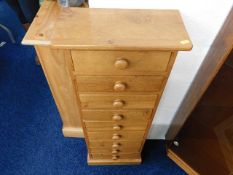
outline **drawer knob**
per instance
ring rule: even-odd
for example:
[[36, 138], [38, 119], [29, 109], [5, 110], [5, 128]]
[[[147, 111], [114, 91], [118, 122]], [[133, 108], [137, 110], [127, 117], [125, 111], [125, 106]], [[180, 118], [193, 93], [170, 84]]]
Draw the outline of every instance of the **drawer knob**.
[[114, 150], [113, 149], [112, 154], [116, 154], [121, 151], [118, 150]]
[[122, 58], [121, 58], [115, 61], [115, 67], [118, 69], [126, 69], [127, 68], [129, 64], [127, 60]]
[[122, 129], [122, 126], [118, 125], [114, 125], [113, 128], [113, 130], [118, 131]]
[[126, 90], [126, 84], [122, 82], [119, 82], [119, 81], [115, 83], [114, 88], [115, 91], [122, 91]]
[[116, 149], [120, 147], [120, 144], [118, 143], [114, 143], [112, 146], [113, 149]]
[[113, 140], [117, 140], [121, 138], [121, 136], [117, 134], [113, 134], [112, 138]]
[[118, 100], [114, 100], [113, 105], [113, 107], [119, 108], [124, 106], [124, 101], [117, 99]]
[[113, 115], [112, 120], [117, 121], [124, 119], [123, 118], [123, 116], [121, 115], [115, 114], [117, 115]]
[[114, 155], [112, 156], [112, 160], [117, 160], [119, 157], [120, 156]]

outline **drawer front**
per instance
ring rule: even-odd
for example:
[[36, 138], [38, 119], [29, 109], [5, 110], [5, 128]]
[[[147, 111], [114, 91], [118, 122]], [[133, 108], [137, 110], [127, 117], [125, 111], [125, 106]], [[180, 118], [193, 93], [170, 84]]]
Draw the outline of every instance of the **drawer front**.
[[103, 94], [79, 94], [80, 99], [82, 108], [85, 109], [93, 109], [104, 108], [123, 109], [150, 109], [154, 108], [155, 103], [157, 99], [157, 95], [131, 95], [119, 95], [111, 93], [107, 93]]
[[127, 153], [125, 154], [131, 153], [140, 152], [140, 149], [134, 148], [123, 148], [125, 149], [121, 148], [116, 149], [108, 148], [101, 149], [99, 148], [90, 148], [89, 151], [90, 153], [99, 154], [97, 153], [108, 154], [115, 154], [119, 153], [122, 154]]
[[133, 122], [113, 122], [115, 121], [107, 122], [93, 122], [87, 121], [89, 122], [84, 122], [85, 126], [88, 132], [89, 131], [116, 131], [139, 130], [145, 130], [147, 127], [148, 121], [140, 122], [137, 121]]
[[171, 52], [165, 51], [73, 51], [71, 52], [76, 73], [79, 75], [155, 75], [161, 72], [167, 71], [167, 69], [171, 54]]
[[82, 110], [82, 116], [84, 121], [113, 121], [130, 122], [134, 122], [136, 121], [143, 122], [148, 121], [152, 113], [152, 110], [150, 109], [145, 109], [143, 110]]
[[142, 143], [142, 141], [116, 141], [110, 140], [100, 141], [90, 140], [89, 142], [89, 146], [91, 150], [102, 150], [106, 149], [107, 150], [112, 150], [110, 149], [115, 148], [125, 151], [130, 150], [134, 149], [132, 150], [140, 150]]
[[161, 76], [77, 76], [78, 90], [80, 92], [153, 92], [160, 91], [162, 87], [165, 77]]
[[138, 141], [142, 141], [143, 137], [145, 133], [144, 131], [116, 131], [118, 132], [113, 131], [110, 131], [106, 132], [87, 132], [88, 137], [90, 141], [93, 140], [98, 141], [96, 140], [100, 140], [104, 141], [106, 140], [119, 141], [124, 140], [126, 141], [131, 140]]
[[97, 153], [95, 154], [91, 153], [93, 154], [89, 154], [91, 155], [93, 159], [112, 159], [116, 160], [121, 159], [135, 159], [139, 158], [140, 154], [141, 153], [137, 153], [121, 154], [116, 154], [115, 156], [111, 154], [103, 154], [99, 153], [97, 155]]

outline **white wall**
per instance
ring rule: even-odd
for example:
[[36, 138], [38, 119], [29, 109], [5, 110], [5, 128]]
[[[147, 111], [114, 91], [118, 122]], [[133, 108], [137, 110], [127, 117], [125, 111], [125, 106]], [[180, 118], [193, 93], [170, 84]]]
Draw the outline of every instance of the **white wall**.
[[166, 87], [153, 122], [149, 137], [153, 139], [163, 139], [170, 124], [181, 102], [200, 66], [207, 52], [230, 10], [233, 3], [233, 0], [146, 0], [89, 0], [90, 6], [92, 8], [115, 8], [158, 9], [179, 9], [183, 18], [186, 27], [194, 46], [191, 52], [181, 52], [179, 53]]

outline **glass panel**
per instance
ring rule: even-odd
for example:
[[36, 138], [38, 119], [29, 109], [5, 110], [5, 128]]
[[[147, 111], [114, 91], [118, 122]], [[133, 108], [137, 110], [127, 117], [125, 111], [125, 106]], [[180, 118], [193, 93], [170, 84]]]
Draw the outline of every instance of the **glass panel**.
[[226, 175], [233, 174], [233, 53], [231, 53], [219, 72], [191, 114], [176, 139], [179, 143], [179, 146], [171, 145], [170, 149], [175, 152], [178, 156], [188, 164], [196, 171], [201, 174], [208, 175]]

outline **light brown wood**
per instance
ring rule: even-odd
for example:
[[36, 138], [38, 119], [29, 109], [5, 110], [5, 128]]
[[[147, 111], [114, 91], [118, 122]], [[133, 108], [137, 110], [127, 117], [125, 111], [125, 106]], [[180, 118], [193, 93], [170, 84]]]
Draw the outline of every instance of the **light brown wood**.
[[116, 130], [116, 131], [120, 130], [124, 131], [125, 130], [145, 130], [147, 126], [148, 122], [149, 121], [144, 121], [138, 120], [140, 121], [128, 122], [98, 122], [93, 122], [91, 121], [85, 122], [85, 124], [87, 131], [101, 131]]
[[114, 64], [115, 68], [122, 70], [120, 69], [126, 69], [129, 65], [129, 64], [128, 60], [123, 57], [118, 57], [120, 58], [117, 58]]
[[[109, 9], [70, 8], [59, 8], [55, 1], [45, 1], [42, 6], [42, 7], [23, 41], [24, 44], [37, 45], [50, 45], [54, 47], [58, 47], [94, 50], [99, 49], [113, 49], [117, 50], [121, 49], [126, 50], [189, 50], [192, 48], [192, 44], [185, 29], [180, 15], [178, 10], [157, 10]], [[85, 19], [83, 20], [76, 20], [78, 19]], [[143, 33], [143, 37], [139, 37], [142, 35]]]
[[88, 164], [92, 165], [111, 164], [109, 165], [122, 164], [136, 164], [141, 163], [141, 159], [140, 155], [158, 104], [175, 59], [178, 50], [189, 50], [193, 47], [186, 32], [178, 10], [138, 10], [65, 8], [58, 7], [54, 1], [45, 1], [25, 37], [22, 43], [37, 45], [36, 49], [42, 62], [42, 66], [59, 110], [63, 121], [63, 132], [65, 136], [77, 137], [81, 136], [81, 125], [89, 153], [88, 160]]
[[36, 49], [37, 53], [51, 90], [55, 101], [60, 112], [63, 123], [63, 134], [68, 137], [73, 137], [74, 135], [79, 137], [83, 137], [82, 129], [81, 128], [80, 115], [79, 106], [78, 106], [74, 83], [70, 70], [71, 59], [68, 51], [59, 50], [55, 50], [48, 47], [42, 46], [37, 46]]
[[[96, 140], [94, 141], [101, 140], [108, 140], [123, 141], [121, 140], [128, 141], [132, 140], [135, 141], [141, 141], [144, 135], [144, 131], [110, 131], [106, 132], [87, 132], [87, 133], [89, 140]], [[113, 136], [116, 136], [115, 139], [112, 139]]]
[[125, 91], [127, 86], [129, 86], [125, 83], [120, 81], [115, 81], [113, 88], [116, 92], [123, 91]]
[[118, 121], [123, 120], [123, 116], [119, 114], [114, 114], [112, 118], [113, 121]]
[[109, 154], [114, 150], [118, 150], [118, 152], [125, 153], [132, 153], [139, 152], [140, 150], [140, 148], [134, 147], [119, 148], [121, 147], [117, 148], [107, 147], [109, 148], [105, 147], [106, 148], [100, 147], [102, 148], [90, 148], [90, 153], [96, 153], [94, 154], [98, 153]]
[[79, 127], [64, 127], [63, 125], [62, 131], [64, 136], [67, 137], [73, 137], [80, 138], [84, 137], [84, 133], [81, 125], [81, 123]]
[[124, 100], [120, 99], [115, 99], [112, 104], [112, 107], [117, 108], [123, 108], [121, 107], [125, 106], [126, 102]]
[[167, 151], [167, 156], [172, 160], [179, 166], [189, 175], [198, 175], [200, 174], [193, 169], [185, 162], [171, 150], [169, 148]]
[[[74, 8], [62, 8], [57, 18], [56, 23], [53, 29], [53, 33], [50, 39], [54, 47], [63, 47], [67, 48], [67, 46], [78, 49], [86, 49], [90, 50], [103, 49], [114, 49], [118, 50], [121, 49], [125, 50], [130, 49], [137, 50], [141, 49], [160, 50], [191, 50], [192, 45], [184, 26], [180, 14], [178, 10], [157, 10], [115, 9], [97, 9], [89, 8], [91, 9], [84, 8], [80, 9]], [[76, 20], [78, 19], [86, 19], [84, 20]]]
[[[161, 72], [166, 72], [170, 58], [172, 52], [152, 51], [97, 51], [72, 51], [72, 56], [74, 63], [75, 70], [77, 75], [109, 75], [155, 75], [157, 74], [161, 75]], [[123, 58], [128, 61], [128, 66], [124, 69], [119, 69], [115, 67], [115, 63], [119, 58]]]
[[153, 109], [157, 98], [157, 95], [146, 94], [122, 95], [118, 95], [111, 93], [105, 93], [103, 94], [80, 94], [80, 99], [82, 108], [85, 109], [99, 109], [103, 108], [122, 109]]
[[137, 121], [144, 122], [148, 121], [151, 116], [152, 109], [143, 109], [141, 110], [82, 110], [82, 114], [84, 122], [85, 121], [114, 121], [113, 118], [114, 115], [120, 115], [122, 119], [121, 120], [117, 120], [115, 121], [128, 122], [133, 122]]
[[[126, 128], [125, 127], [121, 125], [116, 125], [118, 124], [114, 125], [113, 126], [111, 129], [112, 130], [113, 129], [115, 131], [121, 130]], [[109, 126], [109, 125], [108, 124], [108, 126]]]
[[139, 153], [134, 153], [124, 154], [118, 153], [118, 154], [114, 156], [111, 154], [102, 154], [100, 153], [96, 154], [98, 153], [93, 154], [93, 152], [91, 155], [93, 159], [112, 159], [112, 157], [117, 157], [117, 159], [135, 159], [139, 157]]
[[115, 133], [114, 133], [112, 137], [112, 140], [118, 140], [123, 137], [122, 135]]
[[115, 149], [119, 149], [124, 151], [131, 150], [137, 150], [139, 152], [141, 148], [142, 144], [142, 142], [140, 141], [131, 141], [133, 140], [128, 141], [120, 140], [121, 141], [106, 140], [102, 141], [104, 140], [98, 141], [94, 140], [90, 140], [89, 143], [90, 150], [99, 150], [101, 152], [100, 150], [104, 151], [105, 150], [111, 150], [115, 148]]
[[53, 28], [60, 9], [56, 1], [51, 1], [45, 0], [40, 8], [40, 9], [34, 19], [22, 42], [22, 44], [33, 45], [51, 45], [51, 41], [50, 39]]
[[79, 92], [157, 92], [161, 90], [164, 81], [166, 81], [166, 78], [162, 76], [77, 76], [77, 78], [78, 88]]

